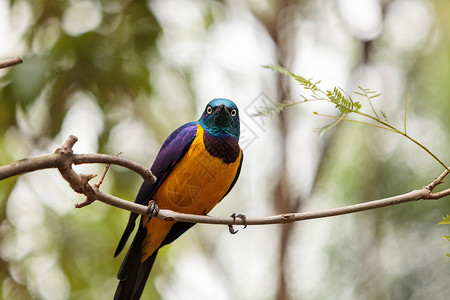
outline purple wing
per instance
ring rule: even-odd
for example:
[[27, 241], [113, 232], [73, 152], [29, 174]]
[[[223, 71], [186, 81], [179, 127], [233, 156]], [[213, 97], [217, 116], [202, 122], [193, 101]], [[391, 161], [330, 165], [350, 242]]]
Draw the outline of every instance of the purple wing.
[[[197, 130], [197, 122], [192, 122], [184, 125], [175, 130], [166, 140], [162, 146], [151, 168], [152, 173], [156, 176], [157, 180], [154, 184], [151, 185], [144, 181], [136, 198], [135, 202], [140, 204], [147, 205], [160, 185], [163, 183], [174, 167], [186, 153], [196, 136]], [[136, 219], [139, 215], [135, 213], [131, 213], [127, 225], [119, 243], [114, 256], [116, 256], [120, 253], [134, 228]]]

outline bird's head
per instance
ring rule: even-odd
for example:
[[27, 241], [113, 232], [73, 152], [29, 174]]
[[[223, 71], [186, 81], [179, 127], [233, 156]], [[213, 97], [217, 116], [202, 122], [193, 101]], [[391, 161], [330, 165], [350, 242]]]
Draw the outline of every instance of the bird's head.
[[214, 99], [208, 103], [203, 113], [198, 122], [208, 133], [216, 136], [221, 135], [230, 135], [238, 139], [239, 139], [240, 130], [239, 113], [238, 109], [236, 105], [233, 101], [226, 99]]

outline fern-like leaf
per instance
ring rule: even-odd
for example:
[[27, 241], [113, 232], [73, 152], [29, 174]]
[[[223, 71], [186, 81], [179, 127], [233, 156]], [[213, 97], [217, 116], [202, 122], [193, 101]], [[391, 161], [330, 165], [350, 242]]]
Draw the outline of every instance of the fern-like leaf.
[[337, 87], [336, 87], [332, 90], [334, 91], [327, 90], [326, 94], [328, 98], [332, 103], [336, 104], [336, 108], [338, 108], [341, 113], [346, 114], [357, 111], [361, 108], [361, 104], [358, 102], [354, 102], [352, 98], [345, 95], [343, 93], [341, 89]]
[[318, 84], [321, 82], [319, 81], [315, 83], [310, 80], [312, 79], [307, 79], [303, 77], [298, 75], [294, 75], [293, 78], [301, 84], [305, 89], [310, 90], [315, 94], [321, 90], [318, 88]]

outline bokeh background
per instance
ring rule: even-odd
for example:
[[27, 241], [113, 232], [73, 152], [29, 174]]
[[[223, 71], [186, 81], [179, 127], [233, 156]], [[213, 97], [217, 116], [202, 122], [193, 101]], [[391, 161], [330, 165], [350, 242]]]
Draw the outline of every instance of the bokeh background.
[[[326, 209], [401, 194], [430, 183], [443, 168], [426, 153], [403, 137], [359, 124], [343, 123], [319, 137], [315, 131], [333, 120], [312, 115], [314, 111], [335, 114], [334, 107], [317, 103], [299, 104], [274, 117], [252, 117], [257, 109], [286, 100], [301, 100], [302, 89], [290, 79], [260, 66], [278, 63], [307, 78], [320, 79], [323, 90], [338, 86], [350, 93], [359, 85], [382, 93], [373, 104], [386, 112], [391, 122], [402, 128], [406, 95], [409, 95], [408, 132], [449, 164], [450, 100], [450, 2], [445, 0], [298, 0], [249, 0], [245, 1], [171, 0], [132, 1], [128, 0], [0, 0], [0, 58], [22, 56], [24, 64], [0, 70], [0, 164], [52, 152], [72, 133], [80, 139], [73, 149], [78, 153], [118, 153], [149, 167], [166, 136], [178, 126], [198, 118], [209, 99], [220, 97], [233, 99], [239, 107], [242, 123], [241, 144], [245, 152], [243, 170], [234, 191], [210, 214], [225, 216], [235, 212], [254, 217], [286, 212]], [[449, 243], [443, 239], [449, 228], [435, 225], [450, 211], [448, 198], [437, 201], [423, 201], [332, 218], [307, 221], [289, 225], [252, 226], [231, 236], [226, 226], [198, 225], [160, 252], [142, 299], [446, 299], [450, 293]], [[99, 203], [77, 210], [72, 206], [83, 198], [73, 192], [56, 170], [46, 170], [0, 181], [0, 299], [111, 299], [117, 284], [116, 274], [124, 254], [114, 260], [113, 254], [129, 213]], [[126, 169], [112, 167], [102, 187], [105, 192], [133, 201], [142, 179]], [[79, 166], [76, 171], [100, 174], [104, 166]]]

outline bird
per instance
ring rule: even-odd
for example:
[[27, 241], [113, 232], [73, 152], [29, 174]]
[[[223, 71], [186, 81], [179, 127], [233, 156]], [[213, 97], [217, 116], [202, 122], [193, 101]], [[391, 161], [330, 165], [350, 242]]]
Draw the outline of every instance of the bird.
[[[182, 213], [206, 215], [229, 193], [236, 183], [240, 174], [243, 160], [243, 152], [239, 144], [240, 129], [239, 110], [233, 101], [222, 98], [217, 98], [208, 103], [198, 121], [184, 124], [169, 135], [161, 147], [150, 169], [157, 179], [155, 183], [149, 184], [144, 180], [134, 202], [162, 209], [168, 209]], [[194, 225], [193, 223], [169, 221], [141, 216], [137, 232], [119, 269], [117, 276], [119, 283], [114, 296], [114, 300], [133, 299], [140, 299], [159, 249], [164, 246], [171, 243]], [[134, 228], [138, 214], [132, 212], [114, 255], [115, 258], [123, 249]]]

